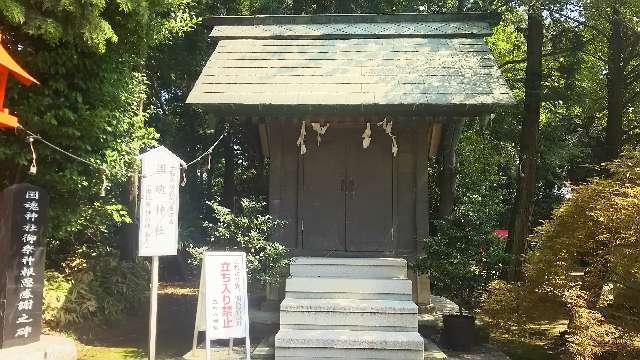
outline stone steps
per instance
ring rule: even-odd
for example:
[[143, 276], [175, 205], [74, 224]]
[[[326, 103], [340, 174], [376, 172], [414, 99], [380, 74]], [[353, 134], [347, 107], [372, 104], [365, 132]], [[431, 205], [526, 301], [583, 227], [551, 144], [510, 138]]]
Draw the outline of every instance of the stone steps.
[[417, 333], [374, 331], [315, 330], [281, 330], [275, 337], [276, 359], [339, 359], [408, 359], [423, 360], [423, 338]]
[[296, 258], [290, 268], [291, 277], [286, 281], [286, 297], [280, 307], [280, 330], [275, 338], [275, 359], [376, 359], [423, 360], [424, 341], [418, 332], [418, 308], [412, 301], [412, 283], [407, 278], [406, 261], [402, 259], [340, 258]]
[[287, 298], [281, 303], [280, 324], [282, 329], [295, 329], [318, 330], [325, 329], [348, 330], [375, 331], [411, 332], [416, 332], [418, 328], [417, 306], [409, 301], [367, 300], [337, 299], [297, 299]]
[[407, 279], [407, 264], [405, 259], [383, 258], [370, 259], [364, 258], [328, 258], [310, 257], [308, 258], [299, 258], [290, 265], [290, 273], [292, 277], [309, 277], [342, 278], [395, 279]]
[[351, 278], [292, 277], [286, 280], [286, 297], [290, 298], [309, 299], [347, 299], [411, 301], [412, 297], [412, 285], [410, 280], [402, 279], [371, 279], [365, 278], [361, 279]]

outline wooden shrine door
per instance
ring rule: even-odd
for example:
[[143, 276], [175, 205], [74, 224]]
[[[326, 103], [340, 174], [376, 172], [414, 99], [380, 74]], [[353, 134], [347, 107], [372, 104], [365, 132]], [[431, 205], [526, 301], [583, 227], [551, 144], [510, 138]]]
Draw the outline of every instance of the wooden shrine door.
[[347, 251], [357, 252], [362, 251], [395, 251], [392, 239], [393, 217], [393, 181], [393, 166], [390, 137], [377, 127], [372, 126], [372, 141], [368, 149], [363, 149], [360, 129], [349, 136], [349, 149], [347, 157], [346, 227], [346, 243]]
[[316, 137], [308, 136], [308, 151], [303, 158], [303, 184], [301, 197], [302, 233], [302, 246], [304, 251], [367, 252], [391, 252], [395, 250], [392, 238], [393, 218], [393, 164], [391, 150], [391, 141], [388, 135], [372, 127], [373, 133], [373, 140], [369, 148], [362, 149], [362, 128], [337, 128], [328, 130], [319, 148], [314, 142]]

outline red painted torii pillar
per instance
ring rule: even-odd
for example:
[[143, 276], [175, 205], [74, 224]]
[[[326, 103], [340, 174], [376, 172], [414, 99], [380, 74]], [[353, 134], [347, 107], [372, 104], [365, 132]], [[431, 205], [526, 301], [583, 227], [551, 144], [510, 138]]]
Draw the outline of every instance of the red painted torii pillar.
[[30, 85], [33, 83], [39, 84], [37, 80], [27, 73], [24, 69], [19, 66], [2, 45], [1, 41], [2, 37], [0, 33], [0, 128], [16, 128], [18, 125], [18, 121], [17, 117], [11, 115], [8, 108], [4, 108], [4, 101], [7, 81], [10, 74], [17, 80], [24, 85]]

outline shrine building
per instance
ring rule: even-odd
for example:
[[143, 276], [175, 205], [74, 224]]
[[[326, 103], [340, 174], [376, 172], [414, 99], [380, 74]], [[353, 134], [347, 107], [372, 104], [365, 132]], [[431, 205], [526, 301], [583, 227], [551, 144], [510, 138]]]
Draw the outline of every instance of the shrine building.
[[[325, 324], [287, 323], [284, 313], [314, 309], [313, 299], [356, 299], [363, 308], [372, 309], [376, 306], [365, 301], [387, 301], [389, 292], [401, 296], [392, 301], [411, 301], [411, 282], [406, 279], [406, 261], [421, 255], [423, 240], [429, 233], [428, 161], [436, 154], [442, 128], [455, 118], [488, 116], [499, 107], [514, 104], [514, 99], [484, 39], [491, 34], [497, 19], [485, 14], [454, 14], [448, 15], [401, 14], [397, 15], [346, 15], [215, 17], [210, 20], [215, 48], [186, 102], [198, 105], [220, 119], [251, 119], [258, 127], [264, 156], [270, 160], [269, 207], [271, 215], [287, 222], [286, 228], [276, 238], [301, 258], [287, 283], [287, 296], [281, 307], [281, 331], [276, 338], [276, 358], [305, 358], [306, 351], [325, 349], [327, 357], [420, 359], [418, 339], [401, 332], [415, 327], [412, 320], [402, 329], [389, 325], [381, 335], [359, 352], [354, 350], [364, 342], [357, 334], [348, 339], [333, 332], [336, 328], [375, 331], [383, 319], [367, 325], [355, 320], [331, 321]], [[304, 290], [309, 278], [323, 277], [316, 285]], [[392, 292], [407, 286], [409, 299]], [[307, 329], [321, 330], [328, 326], [322, 336], [301, 331]], [[363, 288], [369, 279], [376, 279], [371, 286], [382, 290]], [[334, 309], [336, 314], [348, 313], [350, 308]], [[413, 292], [415, 302], [418, 282], [414, 277]], [[395, 272], [398, 260], [405, 271]], [[345, 307], [345, 301], [333, 305]]]

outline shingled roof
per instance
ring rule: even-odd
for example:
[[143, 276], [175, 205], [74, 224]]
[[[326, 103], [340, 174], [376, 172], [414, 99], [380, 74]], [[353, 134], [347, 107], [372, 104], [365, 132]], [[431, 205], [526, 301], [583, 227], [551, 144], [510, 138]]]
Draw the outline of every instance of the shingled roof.
[[344, 112], [389, 114], [443, 113], [476, 114], [491, 112], [497, 106], [511, 104], [515, 101], [483, 38], [491, 34], [491, 17], [474, 14], [444, 16], [440, 15], [403, 14], [399, 15], [354, 15], [219, 17], [210, 19], [214, 27], [211, 36], [219, 42], [188, 98], [187, 103], [201, 104], [214, 110], [259, 115], [263, 113], [280, 115]]

